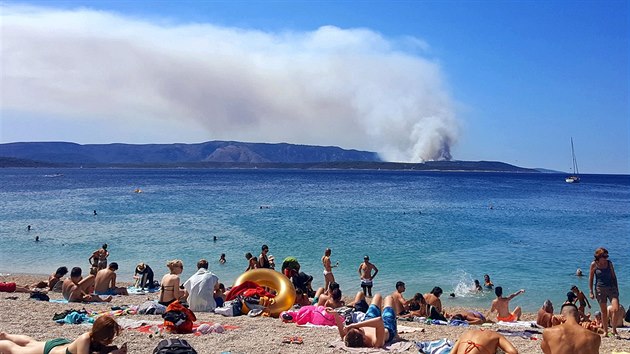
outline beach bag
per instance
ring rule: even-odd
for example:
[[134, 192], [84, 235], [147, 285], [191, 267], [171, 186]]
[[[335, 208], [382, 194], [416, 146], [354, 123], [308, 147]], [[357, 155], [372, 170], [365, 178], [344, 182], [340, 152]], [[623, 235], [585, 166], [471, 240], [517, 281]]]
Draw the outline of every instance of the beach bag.
[[171, 339], [164, 339], [160, 341], [153, 351], [153, 354], [197, 354], [197, 351], [184, 339], [173, 338]]
[[192, 311], [182, 305], [179, 301], [175, 301], [168, 306], [165, 313], [162, 316], [164, 320], [164, 328], [167, 332], [172, 333], [184, 334], [193, 332], [193, 324], [196, 319], [196, 317]]

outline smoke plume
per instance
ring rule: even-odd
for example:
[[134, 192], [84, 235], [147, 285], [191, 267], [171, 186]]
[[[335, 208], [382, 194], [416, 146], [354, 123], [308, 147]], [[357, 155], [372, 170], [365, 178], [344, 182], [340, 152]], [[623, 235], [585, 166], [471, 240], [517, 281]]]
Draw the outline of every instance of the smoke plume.
[[[129, 139], [150, 139], [172, 134], [172, 140], [234, 140], [329, 145], [377, 151], [385, 161], [417, 161], [450, 159], [450, 147], [456, 139], [457, 129], [453, 106], [439, 64], [426, 57], [426, 43], [416, 38], [388, 38], [369, 29], [344, 29], [326, 25], [310, 32], [266, 32], [204, 24], [184, 24], [163, 20], [146, 20], [86, 9], [66, 10], [8, 5], [1, 5], [1, 108], [6, 131], [25, 117], [42, 117], [55, 123], [49, 140], [61, 140], [71, 129], [81, 129], [86, 140], [100, 135], [85, 128], [107, 126], [111, 131], [110, 141], [138, 142]], [[29, 140], [26, 131], [22, 140]]]

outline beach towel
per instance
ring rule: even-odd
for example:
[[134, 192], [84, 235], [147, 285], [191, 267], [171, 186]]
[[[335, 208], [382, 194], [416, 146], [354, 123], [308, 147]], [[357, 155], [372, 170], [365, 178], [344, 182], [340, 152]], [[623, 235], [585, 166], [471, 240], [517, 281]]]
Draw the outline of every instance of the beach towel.
[[416, 327], [412, 327], [401, 325], [397, 325], [397, 331], [399, 334], [404, 333], [423, 332], [426, 330], [423, 328]]
[[498, 329], [496, 332], [501, 334], [505, 336], [515, 336], [520, 337], [526, 339], [536, 340], [538, 339], [536, 335], [537, 334], [542, 334], [541, 332], [534, 330], [526, 330], [518, 331], [503, 329]]
[[[150, 334], [152, 326], [156, 326], [160, 330], [164, 329], [163, 322], [152, 323], [157, 321], [145, 321], [148, 323], [139, 327], [132, 328], [130, 329], [136, 330], [140, 332]], [[192, 327], [192, 332], [197, 332], [200, 326], [205, 325], [211, 326], [215, 326], [215, 323], [206, 321], [194, 323]], [[221, 325], [224, 330], [231, 330], [238, 329], [238, 326], [228, 325]], [[203, 326], [202, 329], [203, 331]]]
[[65, 316], [63, 319], [59, 319], [54, 322], [56, 322], [60, 324], [80, 324], [85, 322], [86, 323], [93, 323], [95, 319], [89, 316], [85, 313], [82, 313], [74, 311]]
[[511, 322], [499, 321], [495, 323], [498, 325], [511, 327], [532, 328], [536, 328], [538, 327], [534, 321], [519, 321]]
[[127, 289], [129, 295], [144, 295], [148, 293], [155, 293], [159, 291], [159, 288], [144, 288], [144, 289], [133, 286], [128, 286]]
[[387, 344], [384, 348], [361, 348], [347, 347], [342, 340], [336, 340], [329, 345], [329, 347], [339, 350], [352, 353], [368, 354], [375, 353], [400, 353], [404, 352], [408, 350], [413, 346], [413, 342], [397, 340]]
[[225, 300], [228, 301], [232, 300], [239, 295], [243, 295], [245, 297], [253, 297], [251, 296], [261, 297], [265, 296], [266, 297], [273, 298], [276, 296], [266, 291], [260, 286], [254, 282], [250, 281], [246, 281], [241, 284], [232, 288], [227, 295]]
[[427, 354], [449, 354], [454, 344], [451, 340], [445, 339], [431, 341], [415, 342], [416, 346], [420, 353]]

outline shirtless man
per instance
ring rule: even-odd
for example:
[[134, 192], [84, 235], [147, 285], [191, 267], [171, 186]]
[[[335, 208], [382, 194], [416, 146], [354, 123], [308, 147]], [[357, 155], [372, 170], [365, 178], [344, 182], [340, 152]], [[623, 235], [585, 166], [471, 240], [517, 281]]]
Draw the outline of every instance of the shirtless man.
[[520, 306], [516, 307], [513, 312], [509, 312], [509, 302], [515, 297], [525, 292], [524, 288], [507, 297], [503, 297], [502, 287], [498, 286], [495, 289], [495, 293], [497, 297], [492, 303], [490, 313], [497, 311], [497, 321], [514, 322], [519, 320], [522, 312]]
[[498, 348], [502, 349], [506, 354], [518, 354], [517, 349], [502, 335], [496, 332], [490, 330], [476, 329], [470, 329], [461, 335], [449, 353], [454, 354], [480, 354], [495, 353]]
[[109, 264], [107, 269], [99, 270], [95, 278], [94, 284], [95, 288], [94, 290], [97, 295], [128, 295], [127, 289], [123, 287], [116, 287], [116, 270], [118, 270], [118, 265], [115, 261]]
[[332, 272], [332, 270], [333, 266], [332, 266], [330, 258], [331, 254], [331, 249], [328, 247], [325, 251], [324, 255], [321, 260], [324, 268], [323, 274], [324, 273], [325, 282], [324, 289], [327, 289], [329, 284], [336, 281]]
[[542, 351], [546, 354], [571, 354], [575, 353], [586, 354], [598, 354], [601, 341], [601, 336], [584, 328], [578, 324], [578, 310], [576, 306], [572, 304], [566, 304], [562, 306], [561, 313], [566, 320], [563, 324], [549, 328], [544, 330], [541, 345]]
[[396, 314], [400, 315], [404, 313], [406, 309], [405, 305], [407, 301], [403, 298], [402, 293], [406, 290], [405, 283], [399, 280], [396, 284], [396, 290], [390, 295], [393, 299], [394, 302], [393, 306]]
[[590, 309], [592, 308], [591, 307], [590, 303], [585, 295], [582, 291], [580, 291], [576, 285], [571, 286], [571, 291], [576, 295], [576, 299], [579, 303], [578, 310], [580, 314], [581, 319], [585, 319], [586, 318], [585, 311], [586, 305]]
[[110, 302], [112, 298], [111, 295], [104, 299], [101, 298], [97, 295], [92, 295], [91, 291], [94, 285], [95, 276], [90, 275], [83, 279], [81, 275], [82, 271], [80, 267], [74, 267], [71, 271], [70, 278], [64, 280], [62, 287], [62, 293], [65, 299], [71, 302]]
[[384, 307], [381, 312], [381, 306], [383, 300], [380, 294], [376, 294], [372, 300], [372, 304], [370, 305], [363, 321], [346, 326], [343, 318], [336, 313], [333, 309], [327, 308], [328, 313], [334, 314], [336, 324], [340, 335], [347, 347], [361, 347], [382, 348], [386, 344], [391, 342], [397, 336], [397, 328], [396, 317], [393, 307], [393, 300], [391, 296], [386, 297], [384, 303]]
[[[358, 271], [360, 276], [361, 282], [361, 286], [365, 295], [371, 297], [372, 293], [373, 280], [378, 273], [377, 267], [373, 264], [369, 262], [369, 256], [364, 256], [364, 261], [359, 267]], [[374, 273], [371, 272], [374, 271]]]
[[540, 326], [547, 328], [557, 325], [563, 322], [562, 318], [553, 314], [554, 311], [552, 303], [550, 300], [546, 300], [543, 305], [539, 310], [537, 314], [537, 318], [536, 323]]

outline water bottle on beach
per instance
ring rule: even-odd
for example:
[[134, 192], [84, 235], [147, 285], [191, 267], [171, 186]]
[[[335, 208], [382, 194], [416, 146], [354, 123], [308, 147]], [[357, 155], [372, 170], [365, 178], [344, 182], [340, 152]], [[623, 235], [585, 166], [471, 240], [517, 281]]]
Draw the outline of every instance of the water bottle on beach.
[[158, 337], [162, 337], [162, 329], [161, 329], [156, 325], [154, 325], [150, 327], [150, 331], [149, 338]]

